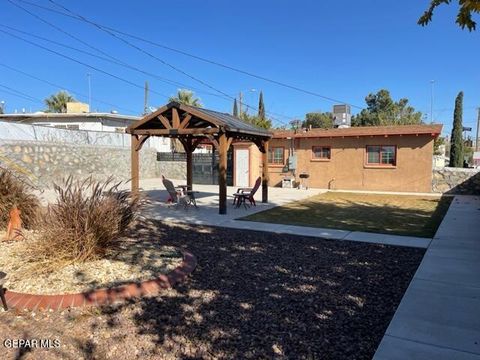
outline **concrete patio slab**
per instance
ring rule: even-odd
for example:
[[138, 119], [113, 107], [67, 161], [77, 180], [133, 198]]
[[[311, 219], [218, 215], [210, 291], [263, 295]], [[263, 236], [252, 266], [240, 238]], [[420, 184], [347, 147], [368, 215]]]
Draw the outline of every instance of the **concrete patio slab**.
[[[289, 225], [284, 225], [285, 234], [286, 233], [298, 235], [315, 237], [319, 237], [327, 239], [335, 239], [340, 240], [345, 239], [350, 232], [348, 231], [335, 229], [319, 228], [308, 227]], [[254, 224], [259, 224], [258, 222], [254, 222]], [[271, 226], [275, 224], [273, 224], [267, 224]]]
[[480, 359], [480, 198], [475, 196], [457, 196], [452, 203], [399, 306], [373, 359], [395, 359], [399, 358], [428, 359]]
[[[144, 217], [175, 223], [185, 223], [201, 225], [221, 226], [231, 228], [244, 229], [291, 234], [321, 238], [343, 240], [412, 247], [427, 248], [432, 239], [382, 234], [377, 234], [333, 229], [287, 225], [239, 220], [247, 215], [263, 211], [295, 201], [299, 201], [312, 196], [325, 192], [325, 190], [317, 189], [302, 190], [277, 188], [269, 188], [270, 202], [266, 204], [257, 201], [257, 206], [235, 208], [232, 204], [234, 199], [231, 195], [237, 190], [231, 186], [227, 190], [229, 206], [225, 215], [218, 214], [218, 190], [216, 185], [194, 185], [194, 190], [198, 191], [197, 198], [198, 209], [191, 207], [184, 209], [173, 206], [168, 206], [166, 202], [168, 194], [159, 181], [150, 179], [140, 184], [151, 203], [143, 210]], [[184, 181], [173, 181], [178, 185]]]
[[[227, 214], [223, 215], [218, 214], [218, 185], [204, 185], [194, 184], [194, 190], [198, 191], [197, 196], [198, 209], [193, 208], [183, 209], [167, 205], [166, 201], [169, 196], [162, 183], [162, 179], [156, 178], [154, 179], [141, 179], [140, 184], [141, 191], [149, 200], [149, 204], [143, 211], [143, 216], [168, 222], [215, 226], [292, 234], [330, 239], [355, 241], [398, 246], [425, 248], [429, 246], [431, 239], [414, 237], [380, 234], [332, 229], [244, 221], [238, 219], [248, 215], [263, 211], [295, 201], [299, 201], [328, 191], [324, 189], [314, 189], [302, 190], [285, 188], [269, 188], [269, 196], [270, 202], [266, 204], [257, 201], [257, 206], [236, 208], [232, 205], [233, 199], [232, 194], [236, 191], [235, 187], [227, 187], [227, 199], [228, 205]], [[51, 202], [56, 198], [53, 190], [47, 190], [39, 194], [44, 203]], [[174, 184], [183, 184], [186, 180], [173, 180]], [[124, 184], [121, 188], [128, 189], [129, 184]]]

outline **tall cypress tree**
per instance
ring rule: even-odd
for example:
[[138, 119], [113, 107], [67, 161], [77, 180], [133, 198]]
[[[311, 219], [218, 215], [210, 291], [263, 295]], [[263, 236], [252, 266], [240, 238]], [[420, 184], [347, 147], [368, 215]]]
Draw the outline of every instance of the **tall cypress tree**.
[[464, 156], [463, 151], [463, 140], [462, 135], [463, 127], [462, 123], [463, 109], [463, 93], [464, 92], [460, 91], [456, 98], [455, 104], [453, 126], [451, 136], [450, 161], [449, 167], [463, 167]]
[[234, 117], [238, 117], [238, 110], [237, 101], [235, 97], [233, 108], [233, 115]]
[[261, 120], [265, 120], [265, 109], [263, 99], [263, 93], [264, 92], [260, 91], [259, 98], [258, 112], [258, 116]]

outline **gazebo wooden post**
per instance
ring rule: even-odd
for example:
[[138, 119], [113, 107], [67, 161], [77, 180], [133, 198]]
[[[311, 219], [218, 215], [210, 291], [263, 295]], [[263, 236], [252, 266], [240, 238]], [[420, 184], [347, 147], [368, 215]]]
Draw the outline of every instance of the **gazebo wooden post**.
[[139, 148], [140, 141], [137, 135], [132, 134], [131, 139], [131, 188], [132, 194], [138, 194], [139, 188], [139, 153], [140, 149]]
[[263, 145], [262, 160], [262, 203], [268, 203], [268, 187], [269, 179], [268, 158], [269, 144], [268, 140], [265, 140]]
[[181, 138], [179, 139], [183, 146], [185, 151], [186, 157], [186, 177], [187, 185], [188, 189], [193, 190], [193, 151], [194, 151], [196, 147], [192, 138], [186, 137], [188, 138]]
[[219, 156], [219, 177], [218, 181], [219, 185], [219, 214], [227, 214], [227, 158], [228, 142], [226, 134], [223, 132], [219, 134], [218, 148]]
[[193, 190], [193, 152], [191, 147], [190, 145], [186, 151], [186, 160], [187, 172], [186, 176], [187, 184], [188, 189]]

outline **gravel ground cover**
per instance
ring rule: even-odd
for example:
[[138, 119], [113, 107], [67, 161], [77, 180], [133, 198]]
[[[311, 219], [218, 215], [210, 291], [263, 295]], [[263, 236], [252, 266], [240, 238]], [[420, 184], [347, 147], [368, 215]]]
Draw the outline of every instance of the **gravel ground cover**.
[[[166, 274], [180, 265], [183, 259], [182, 253], [172, 246], [166, 246], [158, 241], [145, 241], [140, 237], [124, 237], [119, 240], [118, 246], [110, 251], [105, 258], [90, 261], [83, 263], [72, 264], [47, 272], [39, 271], [37, 264], [31, 262], [26, 255], [31, 249], [32, 240], [5, 242], [0, 242], [0, 270], [7, 273], [5, 287], [13, 291], [31, 294], [65, 294], [86, 292], [93, 289], [118, 286], [130, 282], [134, 282], [156, 278], [161, 274]], [[33, 238], [32, 234], [28, 233], [26, 238]], [[4, 238], [0, 232], [0, 239]]]
[[371, 359], [424, 253], [421, 249], [326, 240], [298, 236], [219, 228], [181, 225], [169, 225], [159, 222], [151, 222], [140, 225], [143, 236], [165, 244], [182, 248], [193, 253], [198, 259], [197, 268], [187, 280], [155, 297], [132, 300], [126, 303], [100, 308], [67, 310], [62, 312], [0, 312], [0, 340], [16, 338], [60, 339], [60, 347], [53, 349], [1, 350], [9, 358], [36, 359], [111, 359], [175, 359], [179, 358], [236, 359], [240, 358]]

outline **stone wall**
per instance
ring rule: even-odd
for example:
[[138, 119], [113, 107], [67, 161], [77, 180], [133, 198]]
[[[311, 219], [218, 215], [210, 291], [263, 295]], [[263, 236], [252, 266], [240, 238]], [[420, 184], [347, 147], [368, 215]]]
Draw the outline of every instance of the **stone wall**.
[[[126, 180], [130, 178], [130, 149], [119, 147], [84, 145], [79, 145], [34, 141], [5, 141], [0, 141], [0, 165], [13, 169], [27, 176], [33, 183], [42, 188], [50, 188], [54, 182], [58, 182], [69, 175], [81, 179], [91, 175], [98, 179], [104, 179], [111, 176], [118, 180]], [[163, 171], [156, 159], [156, 150], [144, 147], [141, 152], [140, 165], [140, 178], [150, 178], [159, 177]]]
[[157, 164], [159, 174], [164, 176], [170, 179], [182, 180], [186, 180], [186, 162], [176, 161], [159, 161]]
[[432, 179], [432, 191], [436, 192], [452, 194], [477, 195], [480, 195], [480, 170], [476, 169], [450, 168], [446, 167], [439, 169], [434, 169]]

